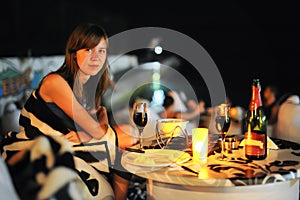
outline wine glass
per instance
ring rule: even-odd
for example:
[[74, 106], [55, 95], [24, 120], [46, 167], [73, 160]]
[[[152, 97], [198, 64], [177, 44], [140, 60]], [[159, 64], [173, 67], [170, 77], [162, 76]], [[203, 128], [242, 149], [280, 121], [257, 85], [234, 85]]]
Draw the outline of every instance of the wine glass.
[[133, 111], [133, 120], [135, 124], [138, 129], [139, 133], [139, 150], [143, 150], [142, 139], [142, 134], [143, 130], [147, 123], [147, 104], [144, 102], [138, 102], [134, 104]]
[[227, 160], [224, 150], [225, 141], [225, 137], [229, 129], [231, 120], [230, 117], [230, 105], [224, 103], [217, 106], [216, 105], [215, 112], [215, 124], [216, 130], [220, 133], [221, 143], [221, 152], [220, 156], [215, 159], [223, 161]]

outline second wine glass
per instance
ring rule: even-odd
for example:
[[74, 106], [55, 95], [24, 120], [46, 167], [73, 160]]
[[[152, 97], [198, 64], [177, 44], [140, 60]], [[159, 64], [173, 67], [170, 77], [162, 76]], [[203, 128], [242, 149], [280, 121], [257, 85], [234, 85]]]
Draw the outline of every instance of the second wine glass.
[[139, 133], [139, 149], [142, 150], [143, 150], [142, 139], [142, 134], [143, 130], [146, 125], [148, 120], [147, 111], [147, 104], [144, 102], [137, 102], [139, 103], [135, 103], [133, 109], [133, 120], [138, 129]]
[[217, 106], [216, 105], [215, 112], [215, 124], [216, 130], [220, 133], [221, 141], [221, 154], [218, 158], [217, 156], [217, 160], [223, 160], [221, 161], [227, 160], [227, 159], [225, 155], [224, 145], [225, 141], [225, 137], [229, 129], [231, 120], [230, 117], [230, 105], [225, 103]]

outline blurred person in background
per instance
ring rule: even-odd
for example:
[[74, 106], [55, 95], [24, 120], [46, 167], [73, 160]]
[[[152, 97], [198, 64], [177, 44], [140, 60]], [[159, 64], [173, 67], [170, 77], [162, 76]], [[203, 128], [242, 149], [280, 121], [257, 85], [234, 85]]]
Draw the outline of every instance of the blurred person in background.
[[277, 87], [272, 85], [267, 85], [269, 86], [266, 86], [263, 92], [263, 104], [265, 113], [268, 120], [268, 124], [271, 125], [276, 123], [277, 122], [278, 108], [277, 100], [278, 96], [278, 91]]
[[183, 111], [178, 111], [181, 109], [177, 108], [176, 110], [176, 107], [175, 100], [171, 95], [167, 94], [164, 99], [162, 106], [163, 106], [163, 111], [159, 113], [160, 118], [174, 118], [181, 119], [189, 121], [188, 125], [187, 123], [187, 128], [188, 134], [191, 134], [193, 128], [199, 127], [200, 121], [200, 115], [205, 112], [205, 102], [201, 99], [198, 103], [194, 100], [190, 98], [187, 102], [187, 108]]
[[242, 124], [243, 126], [243, 121], [245, 117], [246, 110], [242, 107], [237, 105], [230, 107], [230, 114], [231, 122], [229, 130], [227, 135], [237, 135], [244, 134]]
[[159, 113], [160, 118], [177, 118], [177, 112], [175, 112], [175, 107], [174, 98], [172, 96], [168, 95], [166, 95], [163, 102], [162, 107], [163, 105], [163, 111]]
[[200, 114], [204, 112], [205, 110], [205, 102], [201, 100], [198, 104], [197, 104], [195, 100], [188, 100], [187, 104], [188, 108], [183, 112], [177, 111], [180, 109], [176, 109], [175, 101], [174, 98], [170, 95], [166, 95], [163, 102], [162, 107], [163, 105], [164, 110], [160, 113], [159, 114], [161, 118], [176, 118], [188, 120], [192, 120], [200, 116]]

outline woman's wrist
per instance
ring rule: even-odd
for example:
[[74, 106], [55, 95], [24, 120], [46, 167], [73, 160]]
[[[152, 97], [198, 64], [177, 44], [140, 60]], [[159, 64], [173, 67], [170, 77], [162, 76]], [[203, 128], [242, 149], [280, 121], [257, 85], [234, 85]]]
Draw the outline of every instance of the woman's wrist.
[[100, 126], [103, 132], [103, 137], [105, 135], [108, 129], [108, 124], [101, 124]]

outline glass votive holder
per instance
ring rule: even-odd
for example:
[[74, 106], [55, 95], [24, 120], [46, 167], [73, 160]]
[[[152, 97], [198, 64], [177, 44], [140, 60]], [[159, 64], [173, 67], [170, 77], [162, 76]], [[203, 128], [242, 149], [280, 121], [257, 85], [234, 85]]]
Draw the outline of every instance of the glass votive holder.
[[208, 129], [206, 128], [193, 128], [192, 131], [192, 152], [193, 156], [192, 157], [194, 162], [201, 165], [206, 165], [207, 161], [208, 147]]
[[230, 151], [231, 150], [237, 150], [239, 147], [239, 141], [236, 136], [229, 136], [225, 138], [225, 149]]

